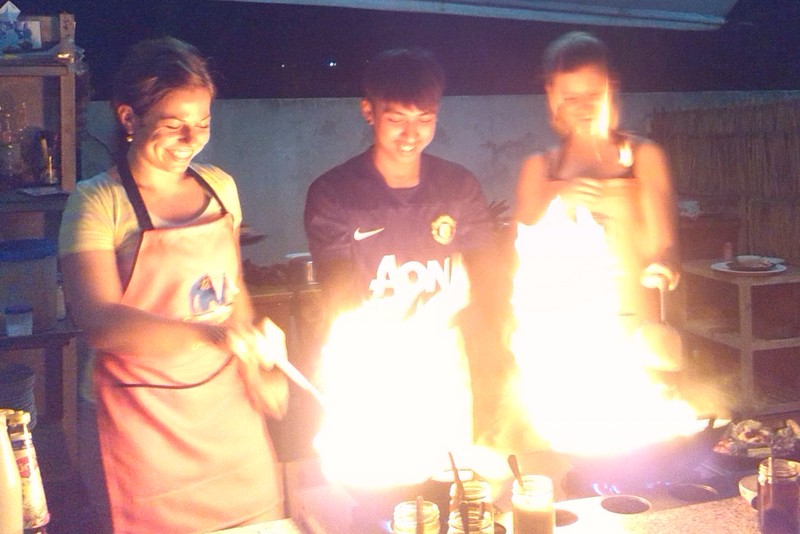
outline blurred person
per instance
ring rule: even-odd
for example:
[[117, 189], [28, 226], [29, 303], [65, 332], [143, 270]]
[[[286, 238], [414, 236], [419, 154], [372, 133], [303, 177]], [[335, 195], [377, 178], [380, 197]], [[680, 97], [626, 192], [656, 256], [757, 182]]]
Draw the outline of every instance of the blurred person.
[[282, 417], [287, 407], [288, 387], [285, 377], [273, 367], [276, 359], [286, 357], [283, 332], [267, 319], [262, 332], [253, 325], [253, 310], [242, 276], [238, 235], [241, 223], [241, 209], [234, 179], [219, 168], [191, 162], [210, 139], [211, 104], [217, 90], [205, 60], [194, 46], [170, 37], [143, 41], [132, 47], [115, 77], [111, 106], [117, 121], [118, 151], [115, 167], [79, 183], [67, 201], [59, 237], [59, 254], [69, 314], [95, 352], [93, 376], [99, 439], [113, 531], [129, 533], [204, 532], [283, 517], [283, 504], [275, 452], [267, 430], [266, 416]]
[[524, 162], [517, 187], [517, 221], [527, 225], [536, 223], [557, 196], [572, 214], [577, 206], [585, 206], [604, 228], [611, 247], [621, 264], [620, 316], [629, 318], [632, 328], [645, 319], [653, 319], [654, 307], [645, 288], [675, 289], [679, 280], [679, 262], [676, 222], [677, 213], [675, 196], [666, 155], [656, 143], [617, 129], [616, 97], [618, 84], [611, 65], [607, 46], [594, 36], [584, 32], [569, 32], [551, 43], [544, 54], [542, 67], [552, 126], [561, 139], [559, 145], [531, 156]]

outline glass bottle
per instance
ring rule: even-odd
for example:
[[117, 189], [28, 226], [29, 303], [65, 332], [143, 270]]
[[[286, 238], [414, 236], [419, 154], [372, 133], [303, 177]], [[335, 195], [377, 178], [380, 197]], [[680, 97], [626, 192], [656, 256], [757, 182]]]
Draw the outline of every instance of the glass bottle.
[[[393, 534], [417, 534], [417, 503], [414, 501], [405, 501], [395, 506], [393, 511], [392, 528]], [[438, 506], [434, 503], [429, 501], [422, 501], [420, 511], [423, 534], [439, 534], [440, 530], [440, 525], [439, 521], [440, 513]]]
[[22, 534], [23, 530], [22, 495], [22, 487], [19, 469], [18, 470], [7, 430], [7, 414], [10, 410], [0, 409], [0, 532], [12, 534]]
[[4, 109], [0, 111], [0, 179], [4, 188], [17, 187], [21, 182], [21, 176], [23, 168], [22, 153], [20, 144], [12, 128], [11, 115]]
[[23, 525], [26, 530], [33, 530], [42, 528], [49, 522], [50, 518], [39, 465], [29, 426], [31, 417], [29, 412], [18, 410], [8, 418], [8, 431], [13, 452], [20, 473], [22, 493]]
[[800, 486], [798, 482], [798, 474], [794, 464], [784, 459], [777, 459], [770, 457], [762, 461], [759, 466], [758, 477], [758, 491], [757, 502], [759, 531], [764, 534], [775, 534], [800, 531]]

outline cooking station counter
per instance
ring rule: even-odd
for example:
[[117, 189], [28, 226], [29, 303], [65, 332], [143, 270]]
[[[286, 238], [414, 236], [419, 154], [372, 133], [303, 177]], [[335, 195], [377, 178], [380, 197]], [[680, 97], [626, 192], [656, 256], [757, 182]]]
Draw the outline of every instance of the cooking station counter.
[[[602, 532], [604, 534], [623, 533], [644, 534], [678, 532], [682, 534], [754, 534], [758, 532], [756, 524], [756, 512], [740, 496], [665, 510], [644, 512], [640, 514], [618, 514], [606, 511], [601, 505], [602, 497], [589, 498], [558, 502], [557, 508], [571, 512], [579, 517], [578, 521], [566, 526], [557, 527], [555, 531], [567, 534], [594, 533]], [[360, 534], [356, 531], [327, 530], [316, 524], [312, 526], [306, 525], [303, 519], [296, 520], [284, 520], [226, 530], [224, 534]], [[499, 522], [506, 527], [508, 534], [514, 534], [510, 512], [500, 516]]]
[[[699, 486], [715, 488], [716, 495], [671, 493], [682, 484], [656, 484], [649, 488], [619, 487], [600, 494], [594, 493], [582, 483], [577, 491], [566, 479], [575, 473], [574, 467], [564, 455], [549, 451], [538, 451], [518, 455], [523, 472], [537, 472], [551, 477], [555, 483], [557, 508], [566, 512], [573, 522], [556, 528], [556, 532], [573, 533], [681, 533], [748, 534], [757, 532], [755, 511], [738, 494], [738, 480], [755, 472], [754, 468], [729, 468], [706, 460], [688, 480]], [[386, 501], [386, 496], [378, 493], [366, 500], [333, 483], [327, 483], [318, 471], [320, 465], [315, 461], [304, 461], [287, 467], [287, 496], [291, 520], [231, 530], [224, 534], [388, 534], [388, 514], [382, 521], [365, 524], [359, 520], [374, 515], [364, 511], [376, 503], [370, 501]], [[508, 479], [492, 482], [498, 514], [497, 521], [513, 533], [510, 499], [510, 473]], [[432, 497], [429, 487], [418, 489], [427, 498]], [[639, 507], [643, 499], [650, 504], [650, 508]], [[398, 497], [392, 503], [402, 500]]]

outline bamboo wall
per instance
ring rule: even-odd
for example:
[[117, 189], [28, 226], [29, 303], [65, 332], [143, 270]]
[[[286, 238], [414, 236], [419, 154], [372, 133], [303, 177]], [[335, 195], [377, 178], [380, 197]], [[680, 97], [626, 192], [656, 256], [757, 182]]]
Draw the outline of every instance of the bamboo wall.
[[738, 246], [739, 251], [775, 255], [800, 264], [800, 99], [764, 103], [740, 104], [726, 107], [656, 112], [651, 121], [651, 136], [662, 145], [670, 158], [677, 191], [681, 197], [711, 199], [734, 210], [741, 219], [742, 231]]

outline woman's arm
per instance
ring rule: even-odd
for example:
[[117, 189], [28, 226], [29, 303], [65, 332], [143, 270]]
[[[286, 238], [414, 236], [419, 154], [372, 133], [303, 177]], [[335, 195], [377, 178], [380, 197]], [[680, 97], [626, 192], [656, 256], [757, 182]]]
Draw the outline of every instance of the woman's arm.
[[166, 354], [188, 351], [202, 343], [224, 343], [224, 330], [215, 325], [189, 322], [164, 318], [120, 303], [123, 292], [114, 252], [97, 250], [65, 254], [60, 261], [61, 269], [64, 279], [64, 290], [71, 319], [85, 334], [90, 345], [101, 351], [134, 354]]
[[640, 179], [642, 190], [641, 202], [645, 225], [643, 254], [648, 264], [660, 264], [670, 272], [665, 274], [672, 288], [676, 286], [680, 261], [677, 237], [677, 213], [676, 200], [667, 158], [660, 146], [650, 141], [639, 146], [635, 159], [635, 174]]

